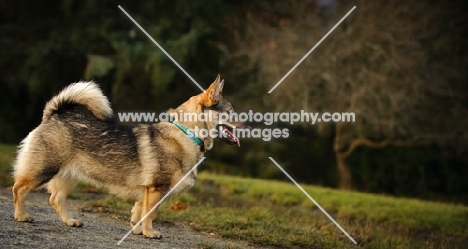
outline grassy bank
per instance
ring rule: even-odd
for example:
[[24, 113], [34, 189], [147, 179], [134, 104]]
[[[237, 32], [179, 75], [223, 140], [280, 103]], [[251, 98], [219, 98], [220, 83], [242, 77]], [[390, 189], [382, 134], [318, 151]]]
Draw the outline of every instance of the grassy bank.
[[[304, 186], [305, 190], [317, 200], [358, 243], [357, 247], [330, 221], [294, 185], [284, 182], [223, 176], [201, 173], [195, 187], [188, 192], [171, 198], [163, 203], [156, 221], [162, 223], [184, 223], [199, 231], [217, 235], [222, 237], [249, 241], [253, 244], [289, 248], [293, 247], [304, 248], [466, 248], [468, 244], [468, 207], [463, 206], [368, 194], [342, 191], [312, 186]], [[88, 205], [127, 219], [133, 203], [109, 196], [102, 200], [89, 202]]]
[[[200, 173], [195, 187], [190, 191], [166, 200], [161, 207], [156, 222], [163, 223], [181, 223], [190, 225], [193, 229], [220, 237], [244, 240], [257, 245], [275, 246], [283, 248], [295, 247], [300, 248], [468, 248], [468, 207], [463, 206], [370, 194], [343, 191], [313, 186], [303, 185], [304, 189], [333, 216], [358, 243], [357, 247], [295, 186], [287, 182], [243, 178]], [[70, 197], [84, 200], [82, 211], [108, 212], [117, 218], [128, 219], [132, 203], [110, 196], [91, 201], [89, 187], [82, 185]], [[10, 166], [15, 154], [15, 147], [1, 145], [0, 150], [0, 178], [3, 186], [11, 185]], [[199, 248], [214, 248], [208, 244], [202, 244]]]

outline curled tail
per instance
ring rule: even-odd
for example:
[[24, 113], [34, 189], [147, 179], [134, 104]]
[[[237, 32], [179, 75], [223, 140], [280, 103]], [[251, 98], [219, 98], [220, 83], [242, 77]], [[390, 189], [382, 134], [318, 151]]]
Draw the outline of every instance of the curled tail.
[[44, 109], [42, 122], [49, 120], [53, 114], [61, 110], [70, 108], [77, 105], [82, 106], [89, 110], [93, 115], [102, 120], [107, 120], [113, 117], [113, 113], [110, 104], [106, 96], [104, 96], [98, 85], [93, 82], [78, 82], [70, 85], [63, 89], [59, 94], [55, 96], [49, 101], [47, 103]]

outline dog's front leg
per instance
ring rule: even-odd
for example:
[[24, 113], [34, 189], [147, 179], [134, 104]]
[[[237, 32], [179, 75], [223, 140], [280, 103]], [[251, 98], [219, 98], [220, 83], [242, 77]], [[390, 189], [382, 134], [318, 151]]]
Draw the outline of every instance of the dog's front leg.
[[[141, 208], [142, 213], [142, 217], [146, 215], [155, 205], [161, 198], [162, 196], [161, 192], [156, 189], [157, 188], [151, 187], [145, 187], [144, 199], [142, 205], [142, 210]], [[161, 238], [160, 232], [158, 231], [153, 230], [152, 222], [153, 220], [156, 216], [157, 208], [151, 212], [142, 222], [142, 227], [144, 236], [148, 238], [152, 238], [159, 239]]]
[[142, 234], [142, 231], [141, 224], [136, 227], [134, 227], [140, 220], [142, 216], [142, 201], [139, 201], [135, 202], [134, 206], [131, 211], [131, 219], [130, 224], [133, 230], [132, 231], [133, 234], [138, 235]]

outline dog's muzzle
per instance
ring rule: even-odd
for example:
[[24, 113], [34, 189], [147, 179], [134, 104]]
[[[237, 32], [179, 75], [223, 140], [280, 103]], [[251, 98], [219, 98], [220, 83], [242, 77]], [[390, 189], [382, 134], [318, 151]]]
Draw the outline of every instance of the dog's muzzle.
[[[240, 139], [236, 136], [234, 128], [233, 128], [230, 126], [224, 124], [220, 124], [217, 126], [218, 134], [218, 138], [228, 144], [232, 145], [237, 144], [240, 148]], [[251, 127], [247, 125], [243, 125], [243, 127], [239, 129], [250, 129]]]

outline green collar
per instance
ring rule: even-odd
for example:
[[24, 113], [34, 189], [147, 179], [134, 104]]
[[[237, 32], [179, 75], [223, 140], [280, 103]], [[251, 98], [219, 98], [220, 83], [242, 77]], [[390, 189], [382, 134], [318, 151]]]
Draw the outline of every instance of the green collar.
[[181, 124], [174, 120], [174, 121], [171, 122], [178, 127], [181, 130], [193, 141], [199, 146], [201, 151], [204, 152], [205, 148], [204, 147], [204, 142], [200, 138], [196, 137], [194, 133], [190, 130], [185, 127]]

